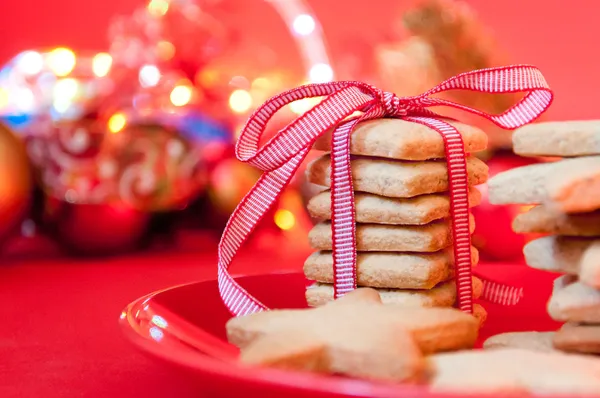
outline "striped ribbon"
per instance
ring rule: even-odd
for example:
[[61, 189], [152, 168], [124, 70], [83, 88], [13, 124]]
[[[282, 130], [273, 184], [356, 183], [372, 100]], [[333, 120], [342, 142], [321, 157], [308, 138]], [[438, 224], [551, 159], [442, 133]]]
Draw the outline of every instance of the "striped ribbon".
[[[254, 112], [243, 129], [236, 146], [236, 155], [240, 161], [248, 163], [264, 171], [262, 176], [233, 212], [223, 233], [218, 249], [218, 283], [221, 297], [232, 314], [239, 316], [268, 309], [233, 279], [228, 270], [238, 250], [290, 181], [317, 138], [334, 127], [332, 137], [331, 168], [332, 221], [335, 299], [356, 288], [356, 247], [354, 199], [349, 152], [351, 132], [360, 121], [385, 117], [399, 118], [430, 127], [441, 135], [444, 141], [448, 169], [458, 308], [472, 314], [473, 303], [467, 171], [463, 140], [457, 130], [428, 108], [438, 106], [459, 109], [482, 117], [503, 128], [513, 129], [533, 121], [551, 105], [553, 95], [540, 71], [533, 66], [515, 65], [505, 67], [484, 69], [461, 74], [447, 80], [422, 95], [401, 98], [364, 83], [352, 81], [311, 84], [292, 89], [270, 99]], [[449, 90], [467, 90], [491, 94], [525, 92], [524, 97], [502, 114], [494, 115], [432, 96]], [[325, 97], [320, 103], [282, 129], [267, 143], [259, 148], [260, 139], [270, 118], [282, 107], [295, 101], [313, 97]], [[521, 297], [523, 290], [484, 280], [483, 298], [502, 304], [515, 304]]]

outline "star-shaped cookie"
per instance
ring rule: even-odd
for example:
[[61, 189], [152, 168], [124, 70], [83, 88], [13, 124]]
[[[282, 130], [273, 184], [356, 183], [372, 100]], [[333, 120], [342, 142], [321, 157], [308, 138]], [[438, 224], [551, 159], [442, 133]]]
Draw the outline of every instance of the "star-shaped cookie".
[[450, 308], [406, 308], [394, 305], [383, 305], [378, 293], [374, 289], [360, 288], [337, 300], [319, 308], [296, 310], [273, 310], [231, 319], [227, 324], [228, 340], [242, 349], [240, 359], [245, 364], [345, 375], [358, 378], [410, 382], [421, 381], [425, 373], [425, 362], [422, 353], [437, 351], [436, 343], [440, 342], [442, 349], [455, 349], [472, 347], [477, 337], [478, 321], [472, 316]]

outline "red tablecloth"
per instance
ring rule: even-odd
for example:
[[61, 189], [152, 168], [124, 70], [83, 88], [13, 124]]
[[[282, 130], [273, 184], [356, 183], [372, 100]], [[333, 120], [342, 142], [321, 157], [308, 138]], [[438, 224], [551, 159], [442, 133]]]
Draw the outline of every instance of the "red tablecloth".
[[[0, 265], [0, 398], [55, 397], [203, 397], [200, 390], [171, 369], [138, 352], [121, 334], [118, 324], [118, 318], [123, 308], [134, 299], [156, 290], [179, 284], [216, 277], [216, 252], [204, 253], [150, 253], [100, 260], [69, 259], [35, 260], [5, 263]], [[246, 274], [266, 272], [276, 269], [293, 269], [301, 266], [304, 253], [298, 253], [296, 258], [283, 261], [280, 254], [269, 252], [242, 253], [232, 272]]]
[[[188, 397], [203, 398], [202, 388], [171, 368], [137, 351], [121, 334], [118, 324], [119, 314], [128, 303], [148, 293], [175, 285], [216, 278], [216, 254], [214, 243], [206, 242], [210, 250], [203, 252], [150, 252], [107, 259], [66, 259], [6, 261], [0, 263], [0, 398], [105, 397]], [[250, 249], [240, 254], [232, 270], [233, 274], [256, 274], [279, 270], [299, 270], [308, 252], [305, 248], [287, 248], [271, 242], [268, 250]], [[524, 274], [522, 266], [496, 267], [479, 265], [478, 271], [500, 281], [520, 285], [527, 289], [526, 300], [542, 312], [551, 289], [551, 274], [530, 272]]]

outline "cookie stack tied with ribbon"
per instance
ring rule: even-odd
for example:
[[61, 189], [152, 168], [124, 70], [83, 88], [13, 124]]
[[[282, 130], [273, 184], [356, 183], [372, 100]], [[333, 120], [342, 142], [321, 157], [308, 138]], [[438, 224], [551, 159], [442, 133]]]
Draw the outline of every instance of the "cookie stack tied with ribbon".
[[[354, 189], [356, 232], [356, 282], [358, 286], [377, 288], [383, 302], [415, 307], [452, 307], [456, 301], [456, 291], [450, 192], [446, 156], [443, 137], [436, 131], [424, 125], [399, 119], [379, 119], [359, 123], [350, 137], [350, 164]], [[312, 217], [321, 220], [309, 233], [310, 244], [316, 251], [305, 261], [304, 272], [307, 278], [316, 282], [307, 289], [306, 296], [309, 306], [319, 306], [334, 298], [333, 241], [331, 223], [332, 214], [331, 191], [326, 189], [309, 200], [308, 209]], [[485, 163], [471, 154], [485, 150], [487, 145], [487, 135], [479, 129], [462, 123], [451, 121], [451, 125], [460, 133], [464, 144], [468, 177], [468, 197], [462, 199], [472, 207], [480, 203], [481, 195], [475, 186], [487, 182], [488, 169]], [[331, 156], [328, 152], [308, 165], [306, 174], [309, 182], [329, 188], [331, 184]], [[314, 149], [329, 151], [330, 135], [324, 135], [317, 141]], [[473, 295], [476, 299], [481, 295], [483, 287], [481, 280], [473, 277]], [[471, 247], [471, 265], [475, 266], [479, 260], [477, 250]], [[485, 318], [485, 312], [480, 305], [475, 305], [475, 315]], [[470, 233], [476, 225], [470, 215]]]
[[555, 320], [566, 323], [557, 333], [537, 334], [536, 340], [542, 338], [552, 343], [548, 348], [577, 352], [600, 354], [600, 121], [568, 121], [532, 124], [516, 130], [513, 136], [514, 152], [522, 156], [539, 157], [558, 157], [556, 161], [517, 168], [497, 175], [489, 181], [490, 202], [497, 204], [513, 203], [535, 205], [528, 212], [520, 214], [513, 220], [513, 228], [516, 232], [542, 234], [546, 236], [530, 241], [524, 248], [526, 262], [530, 267], [564, 274], [555, 281], [554, 289], [548, 304], [549, 315]]

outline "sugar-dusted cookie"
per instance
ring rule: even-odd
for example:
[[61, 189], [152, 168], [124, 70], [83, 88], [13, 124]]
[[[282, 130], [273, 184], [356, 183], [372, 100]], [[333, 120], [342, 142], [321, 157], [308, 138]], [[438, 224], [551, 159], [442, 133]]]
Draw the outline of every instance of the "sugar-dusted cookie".
[[[358, 251], [430, 252], [434, 252], [446, 248], [452, 244], [452, 234], [450, 220], [441, 220], [429, 224], [416, 226], [369, 224], [356, 224], [356, 239]], [[332, 234], [330, 222], [323, 222], [314, 226], [308, 235], [310, 245], [314, 250], [332, 250]], [[474, 219], [471, 214], [471, 233], [475, 227]]]
[[[444, 282], [431, 289], [425, 290], [403, 289], [375, 289], [380, 295], [384, 304], [395, 304], [407, 307], [450, 307], [454, 305], [456, 301], [456, 289], [455, 280]], [[308, 305], [313, 307], [322, 305], [333, 300], [334, 290], [332, 284], [315, 283], [307, 288], [306, 293], [306, 297]], [[482, 295], [483, 285], [480, 279], [473, 277], [473, 293], [475, 298], [479, 298]]]
[[[399, 119], [379, 119], [362, 122], [358, 124], [351, 135], [350, 146], [350, 152], [354, 155], [361, 155], [408, 160], [423, 160], [439, 158], [445, 158], [444, 142], [441, 135], [437, 132], [424, 125]], [[447, 121], [461, 133], [466, 153], [470, 153], [485, 150], [488, 142], [487, 134], [478, 128], [455, 121]], [[330, 151], [331, 133], [327, 133], [318, 139], [313, 148], [319, 150]]]
[[[393, 381], [417, 382], [422, 379], [424, 372], [424, 360], [419, 348], [402, 319], [406, 316], [401, 309], [382, 305], [377, 294], [369, 289], [359, 289], [332, 303], [318, 309], [290, 310], [274, 310], [231, 319], [226, 325], [229, 340], [241, 348], [240, 360], [245, 364], [343, 375], [359, 378]], [[472, 335], [465, 338], [472, 339]]]
[[437, 354], [429, 357], [430, 371], [430, 388], [437, 392], [453, 392], [463, 394], [476, 394], [491, 393], [498, 396], [506, 394], [531, 393], [567, 396], [578, 395], [597, 395], [600, 390], [600, 361], [588, 356], [567, 354], [559, 351], [545, 352], [517, 349], [505, 349], [499, 348], [491, 350], [476, 350]]
[[600, 155], [600, 120], [582, 120], [580, 121], [562, 121], [534, 123], [526, 125], [515, 130], [512, 137], [513, 141], [513, 149], [515, 153], [524, 156], [547, 156], [566, 157], [596, 155]]
[[528, 265], [533, 268], [574, 275], [578, 275], [580, 282], [589, 286], [600, 289], [600, 239], [583, 238], [560, 236], [546, 236], [528, 242], [524, 247], [525, 258]]
[[594, 354], [600, 354], [600, 324], [582, 324], [566, 323], [554, 336], [553, 341], [554, 347], [561, 350], [570, 352]]
[[555, 282], [552, 295], [548, 303], [548, 313], [555, 320], [563, 322], [600, 323], [600, 290], [595, 289], [575, 280], [572, 276], [567, 275], [559, 277]]
[[567, 214], [555, 211], [543, 205], [539, 205], [534, 207], [527, 212], [518, 214], [513, 221], [512, 226], [514, 231], [518, 233], [534, 233], [553, 234], [570, 236], [591, 237], [600, 237], [600, 211], [585, 213]]
[[548, 163], [530, 165], [509, 170], [498, 174], [489, 180], [488, 185], [490, 202], [494, 204], [506, 204], [510, 203], [527, 204], [544, 204], [551, 208], [565, 213], [586, 212], [592, 211], [600, 208], [600, 156], [592, 156], [564, 160]]
[[[454, 264], [452, 247], [433, 253], [357, 252], [357, 285], [364, 286], [382, 288], [413, 289], [429, 289], [444, 281], [454, 277]], [[307, 278], [321, 283], [333, 283], [333, 257], [330, 251], [314, 252], [304, 263], [304, 272]], [[479, 256], [477, 250], [472, 246], [472, 264], [476, 266]]]
[[[444, 192], [449, 190], [447, 168], [445, 160], [415, 162], [391, 160], [376, 158], [354, 157], [351, 161], [354, 191], [366, 192], [382, 196], [406, 198], [426, 194]], [[309, 182], [324, 186], [330, 186], [330, 155], [323, 155], [309, 164], [306, 171]], [[467, 157], [467, 169], [469, 177], [469, 185], [476, 185], [486, 182], [488, 177], [488, 167], [484, 162], [474, 157]]]
[[511, 332], [498, 334], [491, 337], [486, 340], [483, 345], [484, 349], [513, 348], [538, 351], [554, 351], [552, 340], [554, 336], [554, 332], [538, 332], [533, 331], [529, 332]]
[[[355, 192], [355, 204], [356, 222], [361, 223], [389, 224], [400, 225], [423, 225], [439, 219], [450, 217], [450, 196], [446, 193], [422, 195], [410, 198], [390, 198], [362, 192]], [[331, 192], [327, 190], [311, 198], [308, 204], [308, 210], [311, 216], [317, 219], [326, 220], [331, 219]], [[469, 190], [469, 206], [473, 207], [481, 204], [481, 192], [476, 188], [472, 186]]]

